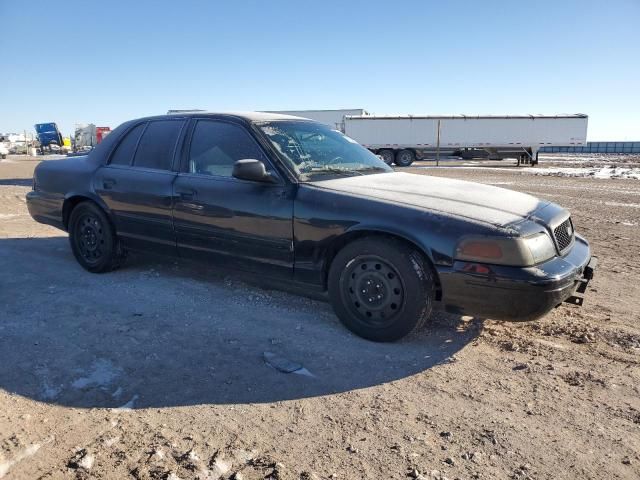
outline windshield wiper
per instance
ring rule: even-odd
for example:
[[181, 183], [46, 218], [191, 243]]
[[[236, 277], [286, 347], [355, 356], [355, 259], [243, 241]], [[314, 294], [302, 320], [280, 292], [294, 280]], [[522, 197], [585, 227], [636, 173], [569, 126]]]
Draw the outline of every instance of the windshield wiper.
[[304, 173], [325, 173], [346, 174], [346, 175], [350, 174], [355, 173], [359, 175], [364, 175], [360, 169], [353, 169], [325, 166], [320, 167], [313, 167], [309, 170]]
[[385, 168], [376, 166], [368, 166], [370, 167], [366, 167], [355, 169], [355, 171], [360, 172], [382, 171], [387, 171]]

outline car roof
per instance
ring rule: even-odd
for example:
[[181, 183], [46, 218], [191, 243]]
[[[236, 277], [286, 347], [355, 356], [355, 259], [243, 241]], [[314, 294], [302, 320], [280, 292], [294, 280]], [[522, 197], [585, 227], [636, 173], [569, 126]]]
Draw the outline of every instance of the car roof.
[[251, 111], [226, 111], [218, 112], [193, 110], [195, 111], [177, 111], [162, 115], [144, 118], [147, 119], [152, 119], [178, 117], [213, 117], [217, 118], [226, 117], [237, 118], [252, 122], [284, 120], [309, 120], [302, 117], [275, 113]]

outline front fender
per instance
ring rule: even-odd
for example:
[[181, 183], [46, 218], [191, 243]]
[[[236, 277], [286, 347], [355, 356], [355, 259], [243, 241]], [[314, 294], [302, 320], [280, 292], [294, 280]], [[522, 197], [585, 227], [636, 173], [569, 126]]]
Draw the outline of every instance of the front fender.
[[431, 262], [434, 263], [434, 258], [433, 251], [428, 238], [416, 234], [417, 232], [406, 229], [400, 229], [393, 225], [373, 224], [360, 223], [351, 226], [346, 230], [344, 234], [335, 239], [338, 243], [345, 236], [351, 236], [355, 234], [358, 236], [363, 233], [376, 235], [375, 234], [394, 236], [412, 244], [428, 257]]

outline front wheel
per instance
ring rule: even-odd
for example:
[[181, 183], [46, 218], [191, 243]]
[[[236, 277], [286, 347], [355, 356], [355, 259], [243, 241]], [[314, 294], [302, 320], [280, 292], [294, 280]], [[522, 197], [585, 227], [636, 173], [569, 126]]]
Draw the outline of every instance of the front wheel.
[[338, 252], [330, 267], [328, 282], [329, 296], [335, 312], [344, 325], [359, 336], [373, 341], [386, 342], [396, 341], [422, 326], [431, 313], [436, 290], [431, 269], [420, 252], [408, 245], [396, 239], [379, 237], [381, 238], [365, 238], [352, 242]]
[[110, 271], [119, 267], [125, 258], [125, 253], [122, 249], [106, 214], [96, 205], [90, 202], [82, 202], [72, 210], [68, 227], [70, 244], [75, 257], [82, 267], [93, 273], [101, 273]]

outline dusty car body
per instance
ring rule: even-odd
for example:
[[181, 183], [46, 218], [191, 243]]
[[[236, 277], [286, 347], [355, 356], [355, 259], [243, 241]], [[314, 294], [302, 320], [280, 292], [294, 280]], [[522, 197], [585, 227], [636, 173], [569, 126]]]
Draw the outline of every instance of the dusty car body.
[[[373, 340], [394, 341], [421, 325], [435, 305], [455, 313], [509, 320], [537, 319], [566, 300], [578, 305], [596, 266], [588, 242], [575, 232], [569, 212], [557, 205], [525, 194], [481, 184], [394, 171], [349, 138], [318, 123], [284, 115], [257, 113], [218, 114], [198, 112], [136, 119], [119, 126], [87, 156], [40, 163], [35, 172], [33, 190], [26, 195], [30, 214], [35, 220], [68, 231], [76, 259], [90, 271], [107, 271], [119, 265], [127, 250], [141, 250], [209, 261], [211, 265], [241, 269], [329, 294], [338, 316], [353, 332]], [[109, 261], [96, 260], [96, 247], [103, 256], [108, 249]], [[77, 218], [79, 205], [85, 213], [83, 219]], [[163, 165], [153, 164], [160, 157]]]

